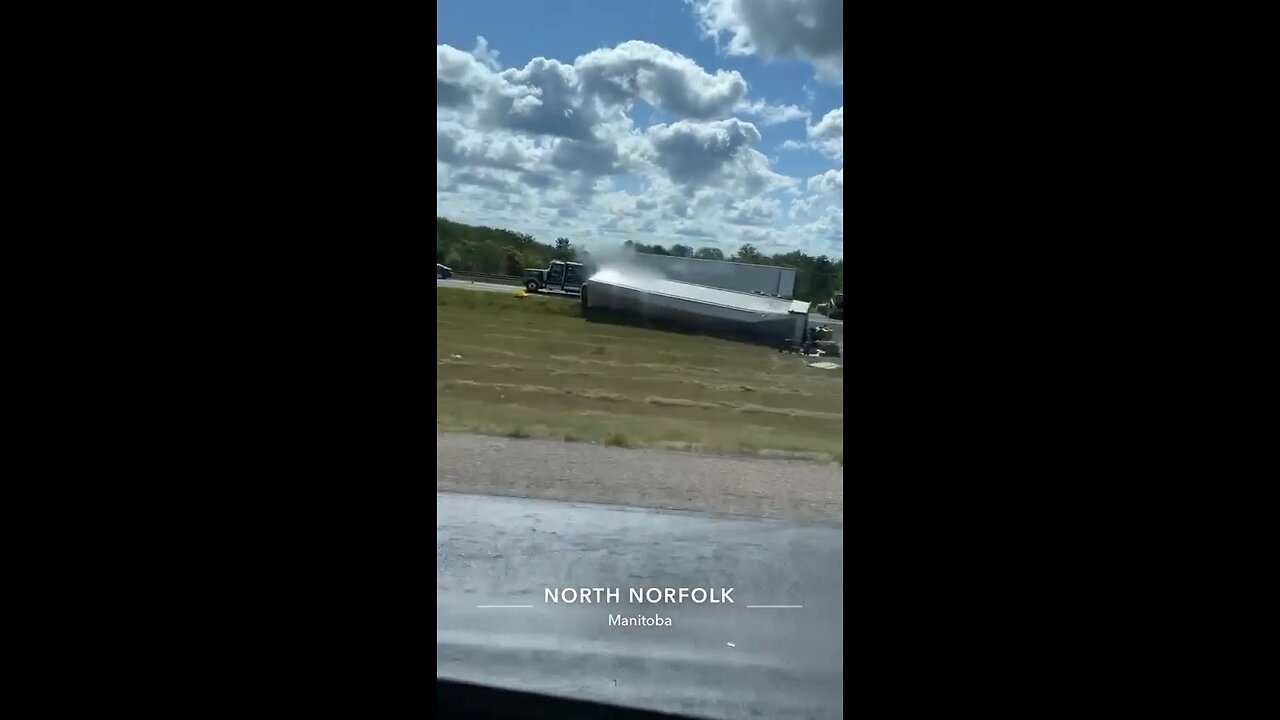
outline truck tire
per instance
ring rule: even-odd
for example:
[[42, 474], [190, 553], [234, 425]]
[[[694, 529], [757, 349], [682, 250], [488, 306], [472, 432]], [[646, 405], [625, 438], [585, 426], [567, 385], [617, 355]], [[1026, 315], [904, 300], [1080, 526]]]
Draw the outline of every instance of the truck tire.
[[825, 354], [840, 358], [840, 348], [838, 343], [833, 341], [817, 341], [814, 344], [817, 349], [822, 350]]
[[536, 281], [530, 280], [525, 282], [525, 288], [527, 292], [534, 293], [538, 291], [538, 286]]

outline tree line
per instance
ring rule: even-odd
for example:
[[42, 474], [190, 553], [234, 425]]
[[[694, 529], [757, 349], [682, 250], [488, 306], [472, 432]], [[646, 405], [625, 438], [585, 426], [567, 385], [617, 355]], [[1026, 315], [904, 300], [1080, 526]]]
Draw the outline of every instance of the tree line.
[[796, 299], [814, 302], [825, 302], [838, 292], [843, 292], [843, 259], [833, 261], [826, 256], [813, 257], [799, 251], [769, 255], [762, 253], [750, 243], [742, 245], [736, 254], [726, 257], [719, 248], [706, 247], [696, 250], [681, 244], [672, 245], [669, 250], [661, 245], [649, 245], [627, 241], [624, 245], [642, 253], [715, 260], [722, 260], [748, 264], [790, 267], [797, 270], [793, 295]]
[[[528, 234], [504, 229], [468, 225], [437, 217], [437, 261], [457, 271], [514, 275], [523, 275], [525, 268], [547, 268], [551, 260], [581, 260], [587, 253], [578, 251], [567, 238], [557, 238], [554, 245], [541, 243]], [[693, 248], [680, 243], [667, 247], [627, 241], [623, 244], [636, 252], [763, 265], [790, 267], [797, 269], [794, 295], [796, 299], [814, 302], [826, 302], [834, 293], [843, 291], [843, 259], [833, 261], [826, 256], [813, 257], [798, 251], [783, 254], [765, 255], [749, 243], [742, 245], [736, 253], [726, 257], [723, 251], [714, 247]]]
[[459, 271], [513, 275], [522, 275], [525, 268], [546, 268], [552, 259], [573, 260], [573, 251], [567, 238], [560, 238], [555, 246], [540, 243], [530, 235], [505, 229], [467, 225], [438, 217], [436, 234], [437, 262]]

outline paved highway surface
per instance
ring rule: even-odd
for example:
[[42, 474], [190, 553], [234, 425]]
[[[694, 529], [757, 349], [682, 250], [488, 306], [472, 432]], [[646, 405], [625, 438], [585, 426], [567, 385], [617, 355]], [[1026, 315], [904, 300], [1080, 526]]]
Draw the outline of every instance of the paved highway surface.
[[519, 290], [519, 286], [501, 284], [466, 280], [454, 278], [446, 279], [441, 279], [437, 278], [437, 286], [454, 287], [466, 289], [509, 293], [513, 294]]
[[[454, 287], [464, 289], [509, 293], [514, 294], [520, 290], [520, 286], [453, 278], [449, 279], [437, 279], [437, 286]], [[543, 290], [537, 294], [550, 297], [568, 297], [577, 299], [580, 295], [550, 290]]]
[[[437, 674], [441, 677], [716, 718], [837, 718], [843, 715], [843, 529], [732, 517], [564, 502], [437, 493]], [[732, 603], [632, 604], [630, 588], [731, 588]], [[618, 588], [620, 601], [601, 604], [545, 603], [545, 588]], [[610, 626], [610, 616], [671, 618], [671, 626]], [[802, 605], [783, 608], [750, 606]]]

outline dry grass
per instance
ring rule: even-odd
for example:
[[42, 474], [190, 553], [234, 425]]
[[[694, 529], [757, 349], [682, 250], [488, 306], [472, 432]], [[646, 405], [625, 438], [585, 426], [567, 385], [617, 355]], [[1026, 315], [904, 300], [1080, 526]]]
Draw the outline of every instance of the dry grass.
[[576, 316], [578, 303], [561, 299], [530, 297], [519, 299], [500, 294], [437, 287], [437, 429], [601, 443], [631, 447], [659, 447], [700, 452], [805, 458], [832, 461], [843, 459], [843, 370], [823, 371], [806, 367], [802, 357], [724, 340], [588, 322]]
[[533, 295], [522, 297], [514, 297], [519, 288], [513, 286], [511, 294], [437, 287], [436, 300], [438, 317], [442, 314], [439, 308], [448, 308], [452, 310], [476, 310], [505, 315], [545, 315], [549, 314], [571, 317], [580, 316], [579, 302], [573, 299], [544, 297]]

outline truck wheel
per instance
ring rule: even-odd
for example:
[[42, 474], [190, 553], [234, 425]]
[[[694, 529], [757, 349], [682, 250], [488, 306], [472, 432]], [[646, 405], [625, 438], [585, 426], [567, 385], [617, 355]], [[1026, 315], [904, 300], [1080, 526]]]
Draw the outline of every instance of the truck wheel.
[[529, 280], [525, 284], [526, 291], [532, 293], [538, 291], [538, 286], [535, 281]]

